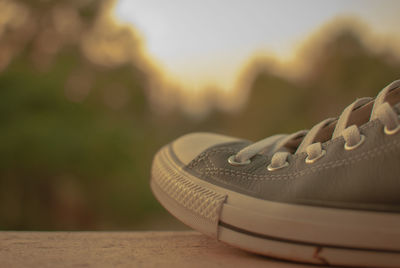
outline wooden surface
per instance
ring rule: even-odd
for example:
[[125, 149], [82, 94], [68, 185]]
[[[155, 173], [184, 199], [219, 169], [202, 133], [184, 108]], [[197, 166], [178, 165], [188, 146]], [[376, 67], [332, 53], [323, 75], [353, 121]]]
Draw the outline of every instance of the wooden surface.
[[216, 241], [196, 232], [186, 231], [184, 232], [0, 232], [0, 267], [82, 267], [204, 267], [208, 268], [215, 267], [272, 267], [276, 268], [287, 267], [317, 267], [283, 262], [244, 252]]

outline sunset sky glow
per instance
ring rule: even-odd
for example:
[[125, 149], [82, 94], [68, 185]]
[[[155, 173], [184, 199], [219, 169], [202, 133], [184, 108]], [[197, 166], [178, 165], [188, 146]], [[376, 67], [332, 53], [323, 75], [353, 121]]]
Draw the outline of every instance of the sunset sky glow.
[[281, 0], [277, 1], [254, 0], [248, 1], [235, 0], [201, 1], [169, 0], [171, 1], [151, 0], [142, 1], [136, 0], [119, 0], [116, 5], [114, 13], [118, 20], [131, 24], [137, 29], [144, 41], [145, 46], [149, 56], [162, 71], [168, 77], [187, 89], [195, 91], [208, 85], [217, 86], [225, 90], [230, 90], [234, 85], [238, 74], [245, 63], [256, 53], [274, 55], [283, 60], [289, 60], [294, 57], [294, 52], [298, 45], [325, 23], [339, 16], [354, 16], [359, 18], [371, 27], [372, 31], [377, 34], [400, 36], [400, 17], [397, 13], [400, 9], [400, 1], [392, 0], [375, 1], [369, 0], [351, 0], [329, 1], [310, 0], [300, 1]]

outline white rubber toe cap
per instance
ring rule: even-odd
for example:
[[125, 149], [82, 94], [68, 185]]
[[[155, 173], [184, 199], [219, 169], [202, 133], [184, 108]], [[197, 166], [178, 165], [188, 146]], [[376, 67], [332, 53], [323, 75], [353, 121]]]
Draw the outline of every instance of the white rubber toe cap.
[[208, 148], [220, 144], [229, 142], [240, 141], [240, 139], [222, 135], [210, 133], [192, 133], [183, 136], [179, 138], [172, 143], [172, 148], [175, 154], [182, 163], [186, 165], [190, 163], [197, 156]]

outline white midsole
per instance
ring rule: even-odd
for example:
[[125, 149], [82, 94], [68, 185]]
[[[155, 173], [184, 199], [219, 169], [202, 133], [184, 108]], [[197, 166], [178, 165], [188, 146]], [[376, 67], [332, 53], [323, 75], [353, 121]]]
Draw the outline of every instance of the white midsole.
[[[328, 208], [280, 203], [255, 198], [232, 191], [207, 182], [185, 171], [174, 159], [168, 147], [164, 147], [156, 156], [153, 163], [153, 170], [155, 167], [162, 168], [168, 166], [168, 170], [173, 170], [183, 178], [202, 189], [213, 192], [218, 196], [227, 196], [221, 204], [221, 210], [215, 210], [219, 215], [219, 221], [253, 233], [284, 240], [337, 247], [342, 247], [377, 250], [400, 251], [400, 214], [392, 213], [370, 212], [366, 211]], [[215, 235], [218, 236], [218, 227], [215, 225]], [[153, 175], [152, 179], [157, 183], [157, 176]], [[174, 187], [181, 187], [178, 182]], [[208, 234], [213, 231], [207, 230]]]

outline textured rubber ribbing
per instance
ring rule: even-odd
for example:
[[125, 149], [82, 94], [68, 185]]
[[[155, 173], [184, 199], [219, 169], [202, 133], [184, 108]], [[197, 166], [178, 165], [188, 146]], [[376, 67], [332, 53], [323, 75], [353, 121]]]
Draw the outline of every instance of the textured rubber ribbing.
[[163, 192], [159, 194], [158, 198], [167, 198], [172, 199], [186, 210], [208, 222], [213, 226], [215, 226], [215, 233], [216, 231], [222, 206], [227, 196], [216, 192], [198, 185], [186, 178], [191, 174], [186, 174], [182, 169], [171, 157], [168, 148], [163, 148], [154, 158], [152, 170], [152, 183]]

